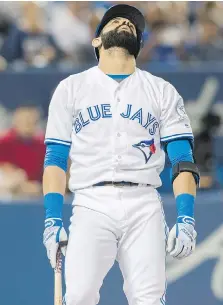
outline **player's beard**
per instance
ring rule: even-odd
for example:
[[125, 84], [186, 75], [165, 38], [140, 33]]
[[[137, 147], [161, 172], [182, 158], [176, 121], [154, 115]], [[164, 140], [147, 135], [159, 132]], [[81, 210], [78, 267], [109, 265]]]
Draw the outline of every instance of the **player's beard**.
[[122, 48], [128, 51], [129, 55], [133, 55], [137, 54], [138, 49], [137, 42], [137, 37], [132, 33], [125, 31], [118, 31], [120, 27], [117, 27], [117, 28], [104, 34], [102, 32], [101, 36], [102, 44], [105, 50], [116, 47], [121, 48]]

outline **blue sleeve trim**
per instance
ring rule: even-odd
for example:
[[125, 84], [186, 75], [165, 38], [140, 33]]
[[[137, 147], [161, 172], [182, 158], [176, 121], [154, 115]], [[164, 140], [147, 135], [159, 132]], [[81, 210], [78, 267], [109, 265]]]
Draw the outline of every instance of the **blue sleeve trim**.
[[62, 144], [48, 143], [46, 147], [46, 151], [44, 163], [44, 168], [46, 168], [48, 166], [57, 166], [66, 172], [67, 170], [67, 166], [70, 148], [71, 147]]
[[161, 138], [161, 142], [166, 142], [170, 140], [184, 138], [192, 139], [193, 141], [193, 134], [191, 133], [184, 133], [182, 134], [176, 134], [169, 136], [163, 137]]
[[172, 165], [173, 166], [178, 163], [182, 161], [194, 162], [193, 154], [190, 143], [189, 141], [185, 139], [186, 140], [181, 140], [175, 141], [168, 143], [167, 147], [167, 151], [169, 159]]
[[47, 144], [53, 143], [58, 144], [62, 144], [67, 146], [71, 146], [71, 141], [66, 141], [58, 139], [52, 138], [46, 138], [44, 143]]
[[61, 219], [62, 217], [62, 212], [63, 202], [64, 198], [62, 194], [58, 193], [49, 193], [44, 196], [45, 219], [51, 218], [57, 218]]

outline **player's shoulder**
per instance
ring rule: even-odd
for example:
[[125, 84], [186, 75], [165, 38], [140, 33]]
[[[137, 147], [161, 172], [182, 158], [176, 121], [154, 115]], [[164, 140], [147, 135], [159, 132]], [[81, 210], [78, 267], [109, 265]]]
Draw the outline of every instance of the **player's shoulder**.
[[164, 90], [173, 90], [175, 89], [173, 85], [171, 83], [160, 77], [156, 76], [149, 72], [144, 70], [142, 70], [138, 68], [138, 70], [137, 68], [139, 74], [142, 78], [144, 82], [145, 82], [151, 86], [155, 88], [163, 94]]
[[88, 69], [80, 72], [78, 73], [72, 74], [67, 77], [68, 78], [63, 79], [60, 83], [61, 84], [68, 88], [73, 86], [77, 87], [81, 84], [83, 84], [86, 79], [91, 75], [93, 74], [96, 67], [92, 67]]

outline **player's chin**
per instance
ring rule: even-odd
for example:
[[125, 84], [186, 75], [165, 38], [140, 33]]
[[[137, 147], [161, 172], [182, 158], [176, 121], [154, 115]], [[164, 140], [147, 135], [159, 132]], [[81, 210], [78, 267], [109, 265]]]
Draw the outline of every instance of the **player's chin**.
[[123, 29], [124, 30], [122, 30], [117, 33], [119, 38], [123, 38], [122, 39], [124, 38], [126, 40], [130, 40], [135, 42], [136, 44], [137, 40], [136, 37], [131, 31]]

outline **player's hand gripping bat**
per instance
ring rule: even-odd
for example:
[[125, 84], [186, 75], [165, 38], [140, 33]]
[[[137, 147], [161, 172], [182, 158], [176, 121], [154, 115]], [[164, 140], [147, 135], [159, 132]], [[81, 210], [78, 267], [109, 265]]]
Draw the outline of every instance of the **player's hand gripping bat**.
[[62, 258], [61, 247], [65, 246], [67, 245], [67, 241], [65, 242], [60, 242], [59, 247], [57, 253], [56, 262], [56, 266], [54, 270], [54, 305], [62, 305], [63, 300], [62, 285]]

